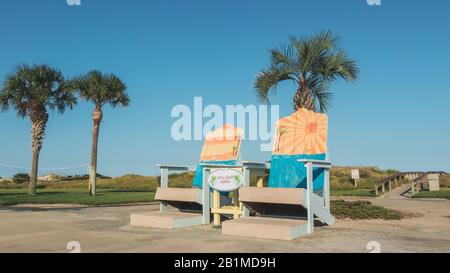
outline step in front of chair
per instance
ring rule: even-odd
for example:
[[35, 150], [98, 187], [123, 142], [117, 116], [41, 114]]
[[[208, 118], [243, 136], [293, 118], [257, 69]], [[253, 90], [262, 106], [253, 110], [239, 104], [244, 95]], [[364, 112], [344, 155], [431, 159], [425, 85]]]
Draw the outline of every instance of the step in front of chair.
[[202, 192], [201, 189], [193, 188], [164, 188], [158, 187], [155, 196], [155, 200], [160, 201], [188, 202], [202, 204], [202, 195], [201, 197]]
[[143, 227], [158, 228], [173, 229], [194, 226], [202, 224], [202, 215], [197, 213], [170, 212], [143, 212], [139, 213], [135, 213], [131, 214], [130, 219], [130, 225], [134, 226]]
[[245, 217], [237, 219], [226, 221], [222, 225], [222, 234], [230, 236], [238, 236], [269, 239], [286, 240], [293, 240], [307, 233], [307, 228], [305, 220], [262, 217]]

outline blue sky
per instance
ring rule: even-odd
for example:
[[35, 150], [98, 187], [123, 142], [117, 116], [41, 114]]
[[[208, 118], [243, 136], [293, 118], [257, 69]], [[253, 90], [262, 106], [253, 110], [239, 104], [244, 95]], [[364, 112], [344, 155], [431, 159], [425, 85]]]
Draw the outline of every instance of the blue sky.
[[[192, 105], [194, 96], [202, 96], [205, 104], [254, 104], [258, 102], [251, 86], [257, 72], [269, 64], [268, 49], [284, 44], [289, 35], [306, 36], [327, 28], [341, 35], [341, 45], [359, 63], [361, 74], [358, 82], [351, 84], [339, 82], [331, 87], [335, 94], [330, 114], [329, 144], [331, 160], [338, 165], [368, 165], [405, 170], [450, 170], [450, 114], [449, 99], [450, 59], [449, 0], [382, 0], [382, 6], [368, 6], [365, 0], [307, 0], [226, 0], [81, 0], [81, 6], [68, 6], [65, 0], [7, 0], [0, 2], [0, 81], [19, 63], [47, 63], [62, 70], [68, 78], [95, 69], [115, 73], [127, 83], [132, 102], [129, 108], [111, 110], [106, 106], [99, 144], [99, 173], [115, 176], [129, 173], [156, 174], [156, 163], [196, 164], [201, 149], [202, 141], [175, 142], [171, 139], [170, 128], [174, 120], [169, 114], [175, 104]], [[84, 102], [62, 115], [51, 115], [40, 160], [40, 168], [60, 168], [89, 162], [92, 123], [91, 119], [92, 105]], [[19, 120], [13, 112], [0, 113], [0, 164], [29, 167], [31, 160], [30, 125], [28, 120]], [[291, 83], [281, 85], [272, 103], [280, 105], [282, 115], [288, 115], [292, 110], [291, 100], [295, 89]], [[270, 159], [270, 153], [259, 151], [259, 141], [247, 141], [242, 151], [245, 159], [262, 161]], [[0, 167], [0, 176], [9, 176], [17, 171]]]

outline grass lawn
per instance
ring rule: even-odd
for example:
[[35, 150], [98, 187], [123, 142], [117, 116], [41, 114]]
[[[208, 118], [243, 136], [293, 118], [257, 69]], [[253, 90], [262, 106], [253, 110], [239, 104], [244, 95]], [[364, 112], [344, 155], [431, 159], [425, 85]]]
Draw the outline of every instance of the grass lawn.
[[438, 191], [434, 192], [430, 192], [426, 191], [420, 192], [414, 195], [413, 198], [441, 198], [450, 200], [450, 189], [445, 189]]
[[330, 194], [332, 195], [330, 196], [349, 196], [368, 197], [376, 197], [375, 193], [368, 189], [355, 189], [351, 190], [331, 190]]
[[34, 204], [70, 204], [93, 205], [100, 205], [119, 204], [145, 202], [149, 202], [154, 200], [154, 192], [143, 191], [98, 189], [97, 191], [97, 196], [91, 196], [88, 194], [86, 189], [40, 189], [35, 196], [29, 196], [26, 189], [0, 189], [0, 205]]

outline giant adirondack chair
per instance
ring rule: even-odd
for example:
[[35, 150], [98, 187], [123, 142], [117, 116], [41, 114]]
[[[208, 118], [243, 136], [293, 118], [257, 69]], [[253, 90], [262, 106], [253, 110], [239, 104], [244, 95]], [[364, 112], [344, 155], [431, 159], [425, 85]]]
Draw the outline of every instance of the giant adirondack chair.
[[[167, 228], [171, 229], [211, 223], [210, 222], [210, 189], [207, 182], [204, 178], [204, 165], [213, 166], [227, 166], [236, 165], [239, 154], [242, 137], [242, 130], [227, 124], [222, 127], [207, 134], [200, 157], [200, 162], [197, 167], [161, 164], [157, 165], [160, 169], [161, 177], [161, 185], [157, 189], [154, 199], [161, 202], [159, 212], [144, 212], [132, 214], [130, 218], [130, 225], [137, 226], [163, 228]], [[195, 171], [195, 175], [192, 184], [192, 188], [173, 188], [169, 187], [169, 171]]]
[[[259, 217], [248, 217], [227, 221], [222, 224], [222, 234], [228, 235], [291, 240], [305, 234], [311, 234], [314, 230], [314, 219], [319, 220], [323, 223], [330, 225], [336, 221], [330, 213], [329, 188], [329, 170], [331, 163], [327, 161], [327, 135], [328, 119], [325, 114], [315, 113], [305, 109], [301, 109], [293, 114], [278, 121], [271, 161], [265, 164], [261, 163], [244, 162], [244, 168], [257, 171], [266, 170], [270, 171], [268, 187], [244, 187], [239, 190], [239, 200], [249, 210], [255, 211]], [[249, 185], [249, 182], [243, 184]]]

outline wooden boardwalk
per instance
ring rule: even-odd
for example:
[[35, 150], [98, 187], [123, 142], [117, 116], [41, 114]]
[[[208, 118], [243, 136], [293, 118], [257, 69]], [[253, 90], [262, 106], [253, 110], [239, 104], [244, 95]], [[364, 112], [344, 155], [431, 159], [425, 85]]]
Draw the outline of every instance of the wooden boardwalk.
[[448, 173], [441, 171], [432, 171], [430, 172], [400, 172], [390, 176], [382, 179], [375, 183], [375, 195], [379, 196], [389, 192], [398, 187], [402, 186], [406, 184], [410, 184], [411, 190], [411, 194], [414, 194], [419, 191], [423, 190], [427, 187], [428, 181], [428, 174], [448, 175]]

